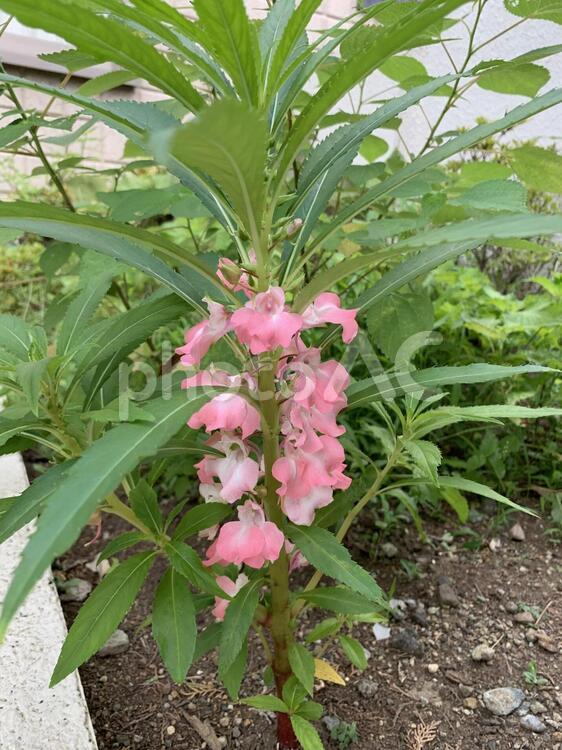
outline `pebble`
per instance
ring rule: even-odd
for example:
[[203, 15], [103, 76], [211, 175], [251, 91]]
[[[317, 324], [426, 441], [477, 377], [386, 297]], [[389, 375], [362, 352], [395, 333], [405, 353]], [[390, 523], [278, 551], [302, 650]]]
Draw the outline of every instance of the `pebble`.
[[467, 709], [472, 710], [476, 710], [478, 707], [478, 700], [474, 697], [468, 697], [464, 700], [463, 704]]
[[515, 523], [511, 528], [509, 532], [510, 539], [516, 541], [521, 542], [525, 541], [525, 532], [523, 528], [519, 523]]
[[486, 708], [492, 713], [497, 716], [507, 716], [514, 712], [523, 703], [525, 695], [521, 689], [505, 687], [492, 689], [485, 692], [482, 697]]
[[386, 626], [376, 622], [373, 626], [373, 633], [377, 641], [381, 641], [388, 640], [390, 637], [391, 632], [390, 628]]
[[175, 726], [173, 725], [169, 725], [166, 729], [166, 734], [169, 736], [171, 736], [175, 734], [176, 730]]
[[535, 622], [535, 618], [530, 612], [524, 611], [523, 612], [519, 612], [513, 617], [515, 623], [527, 625], [533, 625]]
[[220, 720], [219, 721], [219, 725], [222, 727], [228, 727], [230, 723], [230, 718], [227, 716], [223, 717], [222, 716]]
[[389, 602], [392, 614], [392, 618], [398, 621], [402, 621], [406, 619], [407, 613], [407, 605], [405, 601], [400, 599], [391, 599]]
[[414, 656], [422, 656], [424, 652], [424, 646], [416, 637], [414, 633], [410, 630], [405, 629], [397, 632], [392, 635], [389, 641], [389, 646], [395, 650], [404, 652]]
[[546, 725], [537, 717], [532, 714], [528, 714], [521, 718], [520, 722], [523, 727], [535, 733], [540, 734], [544, 733], [546, 730]]
[[489, 646], [485, 644], [479, 644], [472, 650], [471, 655], [472, 660], [479, 662], [487, 662], [491, 661], [494, 655], [494, 650]]
[[60, 597], [61, 601], [68, 602], [84, 602], [92, 590], [92, 586], [90, 582], [86, 580], [78, 578], [74, 578], [62, 583], [58, 585], [61, 590]]
[[129, 647], [129, 638], [126, 632], [118, 628], [110, 637], [102, 648], [98, 651], [98, 655], [104, 657], [117, 655], [126, 651]]
[[417, 624], [424, 628], [428, 626], [429, 622], [427, 614], [424, 608], [419, 606], [411, 615], [411, 619]]
[[440, 669], [439, 664], [435, 663], [431, 663], [427, 665], [427, 670], [430, 674], [434, 674], [438, 673], [439, 669]]
[[558, 653], [559, 649], [557, 643], [549, 636], [543, 633], [538, 633], [537, 635], [538, 645], [544, 650], [550, 653]]
[[393, 544], [389, 542], [383, 544], [381, 548], [383, 553], [386, 557], [390, 559], [394, 558], [398, 555], [398, 551], [397, 547]]
[[357, 684], [357, 689], [360, 694], [364, 697], [369, 698], [374, 696], [378, 692], [379, 688], [378, 684], [371, 680], [367, 679], [361, 679]]
[[327, 715], [322, 718], [323, 723], [330, 732], [340, 724], [340, 719], [334, 716]]
[[438, 593], [441, 604], [447, 606], [455, 608], [460, 606], [460, 600], [452, 585], [451, 580], [445, 577], [440, 577]]
[[235, 726], [232, 730], [231, 734], [234, 739], [241, 737], [241, 729], [240, 731], [239, 727]]
[[547, 712], [547, 708], [543, 704], [538, 701], [535, 701], [530, 704], [530, 711], [534, 714], [543, 714]]
[[512, 601], [510, 601], [506, 603], [505, 608], [508, 613], [513, 614], [517, 613], [518, 609], [518, 607], [516, 603]]

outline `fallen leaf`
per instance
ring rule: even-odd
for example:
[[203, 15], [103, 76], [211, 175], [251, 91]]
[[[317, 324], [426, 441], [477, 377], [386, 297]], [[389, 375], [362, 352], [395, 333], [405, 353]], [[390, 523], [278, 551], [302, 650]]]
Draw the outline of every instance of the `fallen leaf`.
[[345, 686], [345, 681], [329, 663], [321, 659], [314, 658], [315, 668], [315, 677], [318, 679]]

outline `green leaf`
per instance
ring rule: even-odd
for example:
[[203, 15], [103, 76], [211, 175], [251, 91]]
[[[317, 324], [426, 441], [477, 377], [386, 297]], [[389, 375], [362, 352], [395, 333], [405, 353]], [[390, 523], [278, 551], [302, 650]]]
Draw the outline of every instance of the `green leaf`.
[[367, 667], [367, 659], [363, 647], [359, 641], [349, 636], [341, 635], [338, 640], [341, 647], [350, 662], [358, 669], [362, 671]]
[[311, 721], [315, 721], [320, 719], [323, 714], [323, 706], [319, 703], [312, 701], [306, 701], [299, 706], [296, 711], [296, 714], [304, 719]]
[[173, 540], [182, 540], [201, 531], [220, 523], [231, 514], [232, 510], [231, 506], [223, 503], [210, 502], [196, 506], [190, 510], [182, 517], [173, 534]]
[[20, 360], [27, 361], [29, 357], [29, 351], [32, 341], [32, 328], [20, 318], [14, 315], [8, 314], [0, 314], [0, 348], [12, 354]]
[[518, 213], [527, 210], [527, 191], [521, 183], [513, 180], [492, 180], [479, 183], [465, 190], [457, 197], [448, 201], [453, 205], [460, 205], [472, 209], [484, 211], [508, 211]]
[[231, 601], [226, 609], [219, 652], [219, 675], [222, 680], [233, 666], [245, 643], [260, 597], [260, 589], [263, 584], [262, 578], [258, 577], [245, 584]]
[[[400, 22], [381, 31], [377, 39], [377, 44], [366, 44], [362, 54], [357, 54], [353, 60], [340, 63], [336, 71], [310, 100], [295, 122], [276, 168], [277, 174], [277, 186], [281, 183], [287, 169], [318, 122], [341, 98], [346, 93], [383, 63], [390, 56], [401, 49], [410, 39], [462, 4], [464, 0], [436, 0]], [[280, 44], [278, 52], [282, 49]]]
[[35, 418], [30, 417], [26, 417], [19, 419], [11, 419], [0, 417], [0, 446], [4, 445], [15, 436], [35, 430], [46, 430], [46, 425]]
[[434, 484], [438, 485], [438, 467], [440, 466], [442, 458], [438, 446], [428, 441], [416, 439], [411, 439], [404, 442], [404, 447], [412, 458], [421, 475], [427, 478]]
[[152, 613], [152, 631], [165, 666], [173, 680], [178, 684], [183, 683], [193, 660], [197, 633], [194, 603], [184, 577], [171, 568], [166, 571], [157, 588], [155, 595]]
[[431, 332], [434, 324], [433, 307], [429, 296], [426, 291], [421, 289], [412, 291], [408, 294], [392, 294], [376, 307], [371, 309], [367, 319], [368, 329], [373, 340], [390, 360], [394, 361], [403, 345], [407, 343], [410, 338], [420, 333]]
[[316, 236], [309, 248], [310, 252], [322, 244], [341, 226], [348, 223], [351, 219], [378, 199], [420, 174], [425, 170], [458, 153], [467, 149], [481, 141], [536, 114], [562, 102], [562, 89], [553, 89], [552, 91], [537, 97], [531, 101], [512, 110], [504, 117], [491, 123], [482, 124], [451, 139], [415, 160], [366, 192], [342, 210], [332, 222]]
[[111, 61], [139, 76], [179, 101], [189, 110], [196, 111], [204, 105], [204, 100], [175, 66], [148, 41], [126, 25], [108, 15], [99, 15], [92, 12], [81, 2], [59, 2], [54, 7], [49, 0], [2, 0], [2, 9], [26, 26], [42, 29], [63, 38], [99, 62]]
[[562, 417], [562, 409], [558, 408], [544, 407], [534, 408], [516, 405], [479, 405], [468, 407], [443, 407], [433, 410], [432, 413], [444, 414], [457, 417], [462, 419], [533, 419], [555, 416]]
[[171, 563], [176, 570], [194, 585], [200, 588], [204, 592], [225, 598], [225, 593], [217, 584], [213, 575], [204, 567], [200, 557], [191, 547], [180, 541], [173, 540], [165, 545], [165, 551]]
[[240, 702], [244, 704], [260, 710], [282, 713], [288, 713], [288, 707], [282, 700], [275, 696], [271, 695], [259, 695], [242, 699]]
[[530, 145], [526, 145], [513, 149], [508, 152], [510, 161], [516, 174], [523, 183], [529, 188], [542, 192], [562, 193], [562, 156], [553, 150]]
[[15, 369], [17, 380], [23, 391], [25, 397], [33, 414], [39, 417], [39, 401], [41, 394], [41, 389], [43, 378], [51, 361], [51, 358], [42, 358], [44, 359], [34, 361], [18, 363]]
[[0, 544], [38, 515], [45, 502], [63, 478], [73, 462], [69, 461], [54, 466], [34, 480], [30, 486], [20, 495], [12, 500], [15, 500], [0, 518]]
[[288, 652], [289, 663], [295, 676], [310, 695], [313, 695], [315, 667], [313, 655], [308, 650], [305, 646], [293, 642], [290, 644]]
[[516, 503], [483, 484], [456, 476], [440, 476], [439, 481], [439, 486], [445, 488], [453, 488], [465, 492], [476, 494], [492, 499], [513, 509], [530, 515], [537, 516], [535, 512], [530, 509]]
[[197, 119], [166, 135], [164, 146], [174, 158], [190, 169], [198, 171], [211, 177], [227, 196], [254, 242], [259, 236], [260, 223], [264, 200], [264, 174], [266, 158], [267, 126], [264, 118], [241, 102], [222, 100], [205, 109]]
[[116, 555], [116, 554], [129, 548], [139, 543], [147, 540], [147, 537], [142, 533], [138, 531], [132, 531], [130, 532], [125, 532], [109, 542], [96, 559], [97, 564], [104, 560], [109, 559]]
[[140, 460], [153, 454], [174, 435], [191, 415], [206, 402], [208, 396], [200, 396], [187, 401], [185, 393], [175, 395], [170, 399], [156, 399], [145, 404], [144, 408], [154, 415], [154, 423], [122, 424], [107, 432], [97, 441], [73, 464], [50, 496], [38, 521], [36, 530], [28, 542], [4, 600], [0, 626], [0, 639], [4, 634], [9, 622], [31, 589], [54, 558], [64, 553], [78, 537], [82, 528], [105, 497], [114, 490], [124, 475], [134, 469]]
[[545, 67], [530, 63], [514, 64], [512, 60], [504, 65], [487, 70], [478, 77], [477, 82], [479, 87], [496, 93], [533, 97], [537, 95], [539, 91], [550, 79], [550, 73]]
[[469, 517], [469, 506], [465, 497], [454, 487], [441, 487], [441, 493], [444, 498], [457, 515], [461, 523], [466, 523]]
[[243, 0], [230, 0], [226, 3], [221, 0], [194, 0], [193, 6], [198, 16], [200, 25], [206, 37], [205, 41], [231, 78], [241, 98], [254, 105], [258, 105], [258, 69], [261, 64], [260, 55], [256, 33], [248, 18]]
[[81, 608], [69, 632], [62, 649], [51, 679], [50, 688], [57, 684], [99, 650], [121, 622], [133, 603], [144, 582], [155, 556], [155, 552], [142, 552], [131, 557], [111, 570], [102, 580]]
[[415, 76], [427, 76], [428, 74], [424, 65], [416, 59], [412, 57], [400, 55], [395, 55], [389, 59], [380, 66], [379, 71], [391, 79], [399, 83]]
[[320, 738], [316, 730], [310, 722], [298, 715], [294, 714], [290, 716], [293, 729], [298, 740], [301, 745], [303, 750], [323, 750], [324, 747]]
[[96, 58], [91, 56], [76, 49], [66, 49], [55, 52], [49, 53], [42, 53], [38, 55], [40, 59], [63, 67], [68, 71], [74, 73], [85, 68], [93, 66], [96, 62]]
[[314, 606], [318, 607], [341, 614], [369, 614], [375, 611], [379, 611], [382, 603], [374, 604], [373, 601], [342, 587], [321, 587], [308, 592], [304, 591], [297, 594], [298, 598], [302, 599]]
[[135, 514], [142, 522], [146, 526], [152, 531], [157, 534], [161, 532], [163, 528], [163, 518], [160, 509], [156, 492], [144, 479], [141, 479], [130, 492], [129, 497], [129, 501], [132, 509]]
[[375, 400], [395, 398], [399, 395], [418, 391], [422, 388], [431, 388], [444, 385], [465, 384], [488, 382], [524, 374], [548, 372], [548, 368], [532, 365], [514, 367], [481, 363], [477, 363], [465, 366], [435, 367], [422, 370], [394, 373], [387, 373], [354, 383], [347, 389], [348, 401], [348, 409], [363, 405]]
[[24, 120], [17, 120], [0, 129], [0, 148], [4, 148], [17, 141], [25, 135], [33, 125], [33, 120], [26, 119]]
[[562, 9], [557, 0], [504, 0], [505, 8], [511, 13], [524, 18], [531, 18], [547, 20], [562, 24]]
[[232, 700], [237, 700], [239, 692], [246, 666], [247, 658], [248, 642], [246, 638], [240, 650], [231, 667], [224, 673], [219, 676], [226, 689], [228, 694]]
[[89, 280], [81, 291], [71, 302], [65, 315], [57, 339], [57, 354], [66, 355], [81, 344], [83, 331], [93, 314], [107, 292], [111, 284], [111, 275], [101, 273], [100, 277]]
[[370, 574], [353, 561], [347, 549], [339, 543], [335, 536], [325, 529], [316, 527], [296, 526], [291, 524], [288, 528], [289, 537], [312, 565], [324, 574], [329, 576], [345, 584], [355, 591], [376, 602], [380, 603], [384, 602], [384, 594]]
[[93, 96], [97, 96], [129, 82], [135, 78], [135, 75], [126, 70], [118, 70], [109, 72], [89, 80], [80, 86], [75, 92], [79, 95], [88, 97]]
[[388, 149], [388, 143], [381, 138], [373, 135], [369, 135], [364, 139], [359, 151], [360, 155], [370, 163], [375, 162], [378, 158], [386, 153]]
[[150, 254], [154, 250], [175, 264], [188, 266], [191, 270], [192, 279], [200, 290], [201, 296], [212, 290], [224, 299], [224, 289], [209, 267], [194, 256], [186, 255], [173, 243], [160, 236], [132, 226], [114, 223], [97, 217], [81, 215], [46, 205], [21, 202], [3, 202], [0, 206], [0, 226], [14, 227], [93, 249], [103, 254], [121, 261], [146, 273], [169, 287], [198, 310], [202, 310], [199, 294], [195, 295], [193, 282], [189, 282], [180, 274], [174, 271], [160, 259]]
[[337, 618], [328, 618], [313, 628], [313, 630], [308, 633], [305, 639], [306, 643], [311, 643], [322, 640], [325, 638], [335, 634], [341, 629], [343, 622]]
[[307, 694], [305, 689], [295, 676], [291, 675], [287, 680], [283, 686], [282, 693], [283, 699], [291, 711], [295, 711], [306, 698]]
[[222, 632], [222, 623], [218, 622], [213, 622], [205, 628], [206, 629], [198, 631], [193, 660], [195, 662], [197, 661], [219, 645]]
[[259, 29], [259, 41], [261, 54], [263, 62], [263, 69], [266, 75], [263, 86], [267, 87], [267, 73], [271, 64], [272, 57], [287, 26], [295, 10], [295, 4], [294, 0], [277, 0], [277, 2], [271, 7]]

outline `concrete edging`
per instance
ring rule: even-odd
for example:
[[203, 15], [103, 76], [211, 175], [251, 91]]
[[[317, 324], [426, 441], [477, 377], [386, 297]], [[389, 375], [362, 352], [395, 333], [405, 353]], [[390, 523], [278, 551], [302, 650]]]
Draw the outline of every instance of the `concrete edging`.
[[[33, 590], [10, 626], [4, 642], [0, 647], [0, 750], [97, 750], [97, 745], [80, 678], [77, 670], [53, 689], [47, 687], [67, 630], [58, 595], [49, 570]], [[20, 495], [29, 484], [21, 454], [0, 455], [0, 498]], [[22, 550], [33, 528], [30, 524], [0, 546], [0, 602], [4, 596]]]

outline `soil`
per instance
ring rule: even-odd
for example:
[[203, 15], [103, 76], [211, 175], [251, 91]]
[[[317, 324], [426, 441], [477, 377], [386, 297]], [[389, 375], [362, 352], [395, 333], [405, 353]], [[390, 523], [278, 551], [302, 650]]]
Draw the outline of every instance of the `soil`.
[[[369, 652], [368, 667], [363, 673], [352, 667], [336, 646], [323, 655], [345, 679], [348, 688], [319, 683], [315, 699], [324, 704], [326, 717], [356, 724], [357, 736], [350, 750], [550, 750], [562, 750], [562, 548], [540, 520], [529, 517], [519, 518], [527, 539], [521, 542], [510, 540], [509, 523], [498, 529], [496, 518], [476, 513], [477, 519], [470, 524], [473, 535], [453, 537], [447, 530], [457, 525], [451, 517], [446, 523], [426, 520], [427, 541], [421, 542], [415, 528], [402, 525], [391, 540], [398, 554], [390, 560], [372, 541], [374, 528], [351, 533], [350, 550], [357, 561], [372, 571], [386, 591], [395, 586], [394, 596], [402, 609], [391, 623], [391, 640], [375, 640], [372, 624], [357, 624], [353, 634]], [[142, 594], [122, 625], [131, 640], [127, 652], [108, 657], [95, 656], [80, 671], [100, 750], [184, 750], [232, 748], [247, 750], [275, 750], [274, 716], [232, 703], [217, 681], [214, 653], [195, 664], [183, 686], [174, 685], [164, 670], [147, 624], [153, 592], [161, 571], [155, 566]], [[94, 531], [87, 528], [74, 548], [56, 563], [55, 574], [60, 579], [79, 577], [97, 583], [99, 575], [87, 567], [115, 533], [123, 529], [119, 519], [108, 519], [100, 539], [91, 543]], [[482, 692], [497, 687], [522, 688], [528, 703], [540, 702], [545, 710], [539, 717], [547, 729], [542, 735], [523, 727], [517, 712], [505, 718], [493, 715], [482, 703]], [[258, 643], [251, 647], [248, 669], [241, 695], [263, 692], [263, 664]], [[416, 657], [393, 647], [394, 638], [406, 631], [424, 652]], [[475, 662], [470, 654], [479, 643], [495, 648], [490, 662]], [[458, 606], [444, 606], [438, 588], [445, 580], [459, 599]], [[347, 747], [332, 739], [325, 720], [316, 723], [327, 749]], [[558, 653], [547, 652], [535, 640], [537, 629], [552, 638]], [[532, 627], [514, 622], [516, 612], [529, 611], [538, 622]], [[319, 611], [307, 610], [303, 624], [306, 631], [323, 616]], [[69, 626], [81, 605], [67, 602], [63, 604]], [[534, 661], [540, 684], [531, 684], [523, 675]], [[480, 549], [464, 549], [464, 543], [477, 539]], [[541, 707], [530, 705], [537, 714]], [[303, 582], [309, 574], [302, 570]]]

